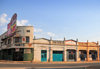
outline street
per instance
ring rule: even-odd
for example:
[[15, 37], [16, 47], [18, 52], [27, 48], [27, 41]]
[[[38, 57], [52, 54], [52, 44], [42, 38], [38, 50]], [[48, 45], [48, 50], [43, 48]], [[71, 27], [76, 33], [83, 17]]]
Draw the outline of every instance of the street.
[[100, 69], [100, 63], [82, 63], [68, 64], [31, 64], [33, 63], [26, 64], [28, 63], [24, 64], [16, 64], [10, 63], [12, 64], [4, 63], [0, 63], [0, 69], [52, 69], [50, 68], [55, 69]]

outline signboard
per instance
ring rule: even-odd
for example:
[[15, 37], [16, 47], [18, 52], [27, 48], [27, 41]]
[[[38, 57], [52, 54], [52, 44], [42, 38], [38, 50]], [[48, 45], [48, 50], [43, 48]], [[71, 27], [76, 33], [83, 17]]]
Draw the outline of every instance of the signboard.
[[31, 53], [31, 49], [24, 49], [24, 53]]
[[17, 16], [16, 12], [12, 17], [10, 22], [7, 26], [7, 36], [11, 36], [15, 33], [16, 27]]
[[65, 45], [76, 45], [76, 42], [72, 40], [67, 40], [69, 41], [65, 41]]
[[16, 52], [19, 52], [21, 50], [18, 48], [16, 48]]

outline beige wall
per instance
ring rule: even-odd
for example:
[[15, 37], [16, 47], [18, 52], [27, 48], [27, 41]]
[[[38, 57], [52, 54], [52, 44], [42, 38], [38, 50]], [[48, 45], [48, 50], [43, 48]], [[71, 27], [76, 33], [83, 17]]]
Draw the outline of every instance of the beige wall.
[[34, 60], [32, 61], [37, 62], [41, 62], [41, 50], [47, 50], [47, 62], [49, 59], [49, 46], [47, 45], [43, 46], [45, 45], [41, 45], [35, 44], [34, 47]]
[[[10, 36], [11, 42], [10, 47], [6, 47], [9, 45], [7, 43], [7, 45], [3, 45], [2, 48], [4, 49], [9, 48], [13, 46], [14, 47], [14, 37], [22, 37], [22, 39], [27, 37], [25, 36], [29, 36], [30, 38], [30, 42], [28, 43], [33, 43], [33, 39], [34, 35], [33, 36], [34, 30], [33, 26], [17, 26], [16, 33], [13, 37], [13, 38], [11, 37]], [[1, 39], [3, 39], [7, 37], [6, 34], [8, 33], [6, 32], [4, 33], [0, 36], [0, 47], [1, 45]], [[4, 40], [3, 43], [4, 44], [5, 42], [4, 41], [8, 42], [8, 39], [10, 38], [8, 38]], [[27, 32], [27, 30], [30, 30], [30, 32]], [[21, 43], [26, 43], [26, 40], [25, 42], [21, 41], [23, 42]], [[28, 44], [27, 46], [29, 46]], [[24, 48], [24, 47], [23, 46], [23, 48]]]
[[[18, 26], [17, 28], [17, 32], [15, 38], [16, 36], [20, 36], [24, 37], [29, 36], [30, 38], [30, 43], [33, 43], [33, 39], [34, 35], [33, 36], [34, 30], [33, 26]], [[30, 30], [30, 32], [27, 32], [27, 30]]]

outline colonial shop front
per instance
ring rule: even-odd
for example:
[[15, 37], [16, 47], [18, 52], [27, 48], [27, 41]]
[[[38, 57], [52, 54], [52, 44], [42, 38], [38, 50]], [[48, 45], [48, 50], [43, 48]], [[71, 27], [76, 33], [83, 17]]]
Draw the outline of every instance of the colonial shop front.
[[65, 42], [66, 50], [67, 54], [65, 55], [67, 56], [66, 59], [68, 61], [76, 61], [77, 55], [76, 53], [77, 49], [77, 41], [73, 40], [66, 40]]
[[97, 41], [97, 43], [93, 42], [87, 42], [89, 41], [85, 42], [78, 42], [78, 50], [79, 52], [78, 61], [93, 61], [96, 60], [94, 61], [99, 60], [99, 46]]

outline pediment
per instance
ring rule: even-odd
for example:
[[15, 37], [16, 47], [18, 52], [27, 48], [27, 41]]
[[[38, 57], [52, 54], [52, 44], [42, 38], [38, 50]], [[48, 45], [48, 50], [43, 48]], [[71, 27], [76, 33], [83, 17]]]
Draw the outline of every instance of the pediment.
[[41, 39], [37, 39], [33, 40], [34, 43], [38, 43], [45, 44], [49, 44], [49, 40], [44, 38], [39, 38]]
[[76, 45], [76, 41], [72, 40], [66, 40], [65, 43], [65, 45]]

